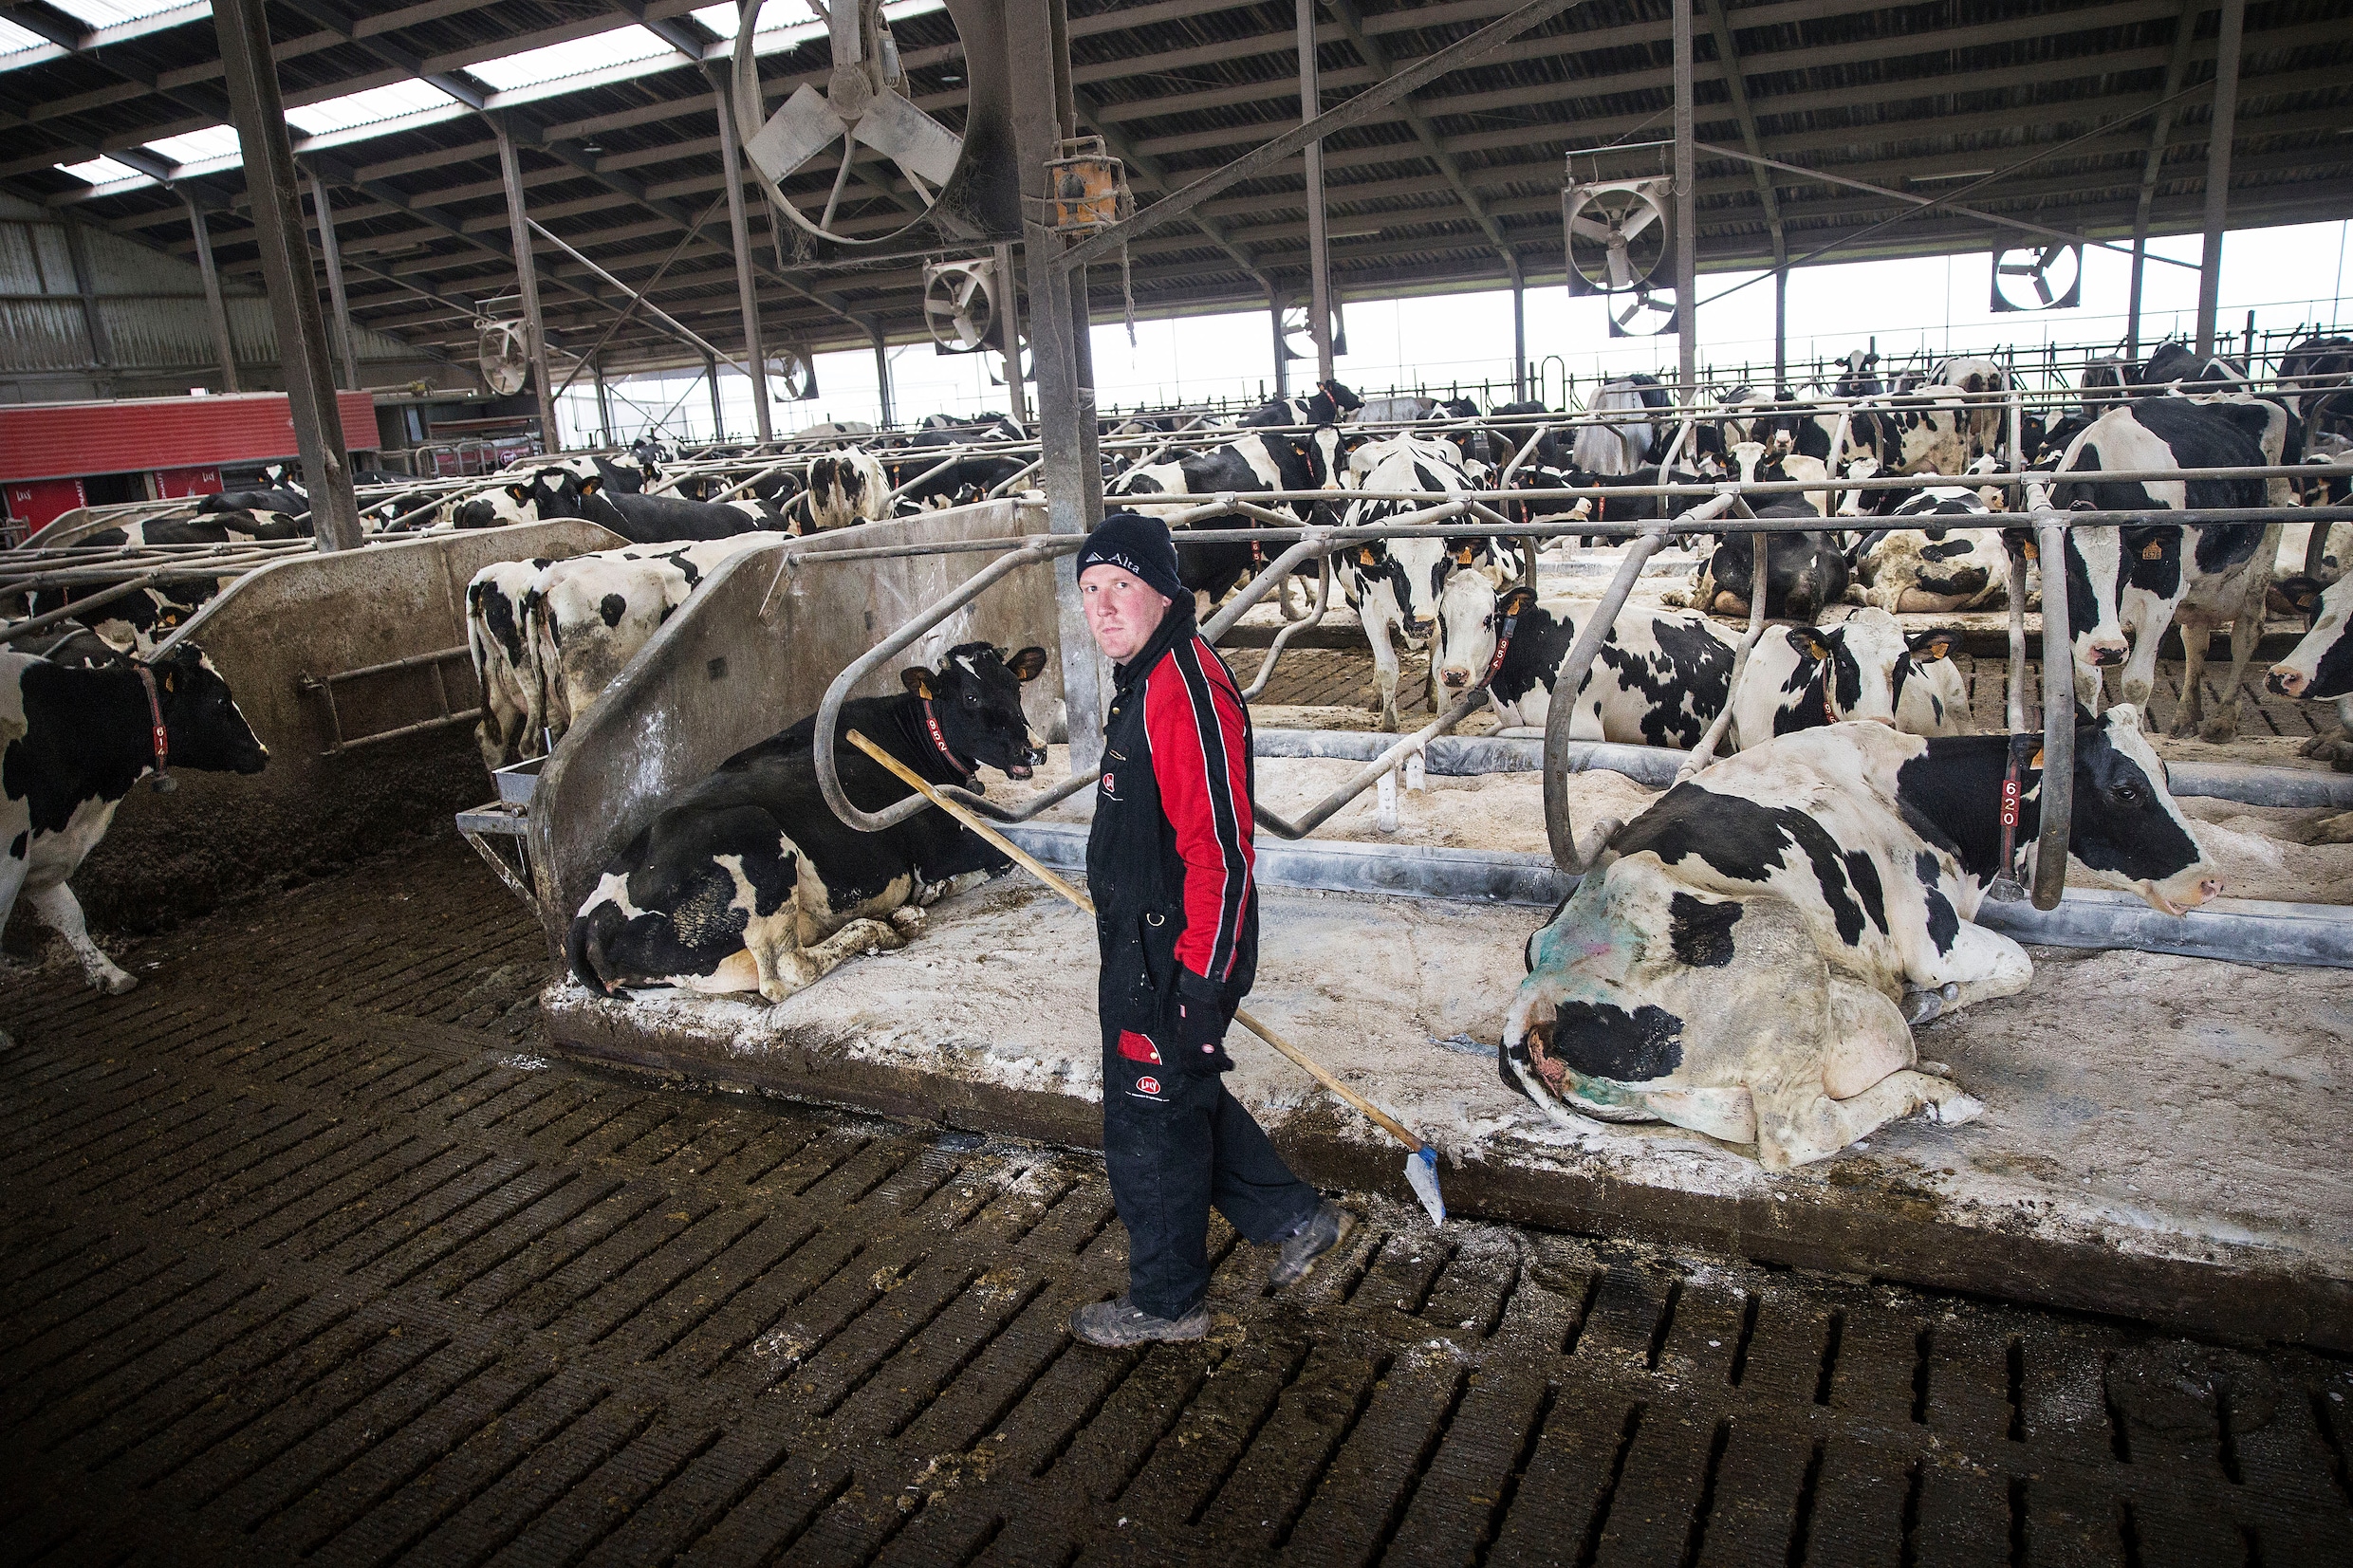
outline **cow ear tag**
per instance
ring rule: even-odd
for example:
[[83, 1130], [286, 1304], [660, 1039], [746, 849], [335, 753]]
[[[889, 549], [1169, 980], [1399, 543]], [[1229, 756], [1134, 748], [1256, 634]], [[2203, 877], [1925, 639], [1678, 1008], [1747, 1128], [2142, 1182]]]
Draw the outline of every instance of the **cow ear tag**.
[[2161, 542], [2152, 541], [2143, 547], [2140, 553], [2141, 559], [2145, 561], [2156, 561], [2161, 559], [2163, 552]]
[[1473, 560], [1473, 549], [1469, 546], [1464, 546], [1455, 552], [1454, 558], [1458, 565], [1468, 566], [1472, 564]]
[[2045, 753], [2043, 748], [2038, 747], [2034, 752], [2029, 766], [2031, 769], [2040, 769], [2044, 766], [2045, 759]]
[[2025, 558], [2030, 562], [2039, 560], [2039, 548], [2036, 542], [2029, 540], [2025, 543], [2023, 547]]
[[1360, 560], [1362, 564], [1368, 566], [1375, 564], [1375, 552], [1372, 547], [1366, 546], [1360, 549]]
[[910, 668], [902, 672], [902, 681], [907, 691], [919, 697], [928, 699], [932, 695], [931, 685], [931, 671], [918, 666]]
[[597, 476], [589, 476], [580, 481], [578, 488], [583, 495], [594, 493], [601, 486], [601, 478]]
[[528, 499], [529, 494], [528, 487], [522, 485], [510, 485], [506, 488], [510, 496], [518, 502]]

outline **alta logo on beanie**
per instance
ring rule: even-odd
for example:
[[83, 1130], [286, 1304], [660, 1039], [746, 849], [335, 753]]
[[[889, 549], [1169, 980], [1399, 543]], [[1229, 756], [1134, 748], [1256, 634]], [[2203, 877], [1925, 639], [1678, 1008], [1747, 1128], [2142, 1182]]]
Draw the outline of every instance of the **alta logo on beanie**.
[[1108, 515], [1088, 536], [1076, 561], [1076, 574], [1082, 576], [1094, 565], [1110, 565], [1138, 578], [1173, 600], [1189, 597], [1179, 571], [1174, 541], [1166, 525], [1159, 520], [1128, 510]]

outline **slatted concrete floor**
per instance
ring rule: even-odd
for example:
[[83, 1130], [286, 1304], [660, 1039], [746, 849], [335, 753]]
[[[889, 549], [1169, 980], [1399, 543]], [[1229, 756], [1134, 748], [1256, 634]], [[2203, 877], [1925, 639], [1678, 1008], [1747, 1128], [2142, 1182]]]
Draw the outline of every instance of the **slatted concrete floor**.
[[[1353, 650], [1287, 649], [1261, 701], [1270, 705], [1354, 707], [1378, 711], [1379, 697], [1370, 653]], [[2256, 667], [2242, 687], [2242, 738], [2286, 736], [2301, 740], [2315, 733], [2317, 724], [2333, 718], [2333, 707], [2293, 702], [2262, 690], [2263, 667]], [[2005, 700], [2007, 667], [2004, 660], [1958, 655], [1956, 661], [1969, 678], [1972, 708], [1980, 725], [1998, 726]], [[1426, 698], [1427, 655], [1400, 651], [1399, 715], [1419, 714], [1422, 724], [1431, 716]], [[2180, 699], [2184, 671], [2178, 662], [2161, 662], [2149, 708], [2159, 728], [2172, 724]], [[2206, 714], [2217, 711], [2229, 666], [2209, 663], [2203, 680]], [[1253, 680], [1265, 653], [1257, 649], [1239, 649], [1228, 655], [1246, 685]], [[2040, 682], [2038, 662], [2029, 670], [2029, 685]], [[2110, 675], [2111, 700], [2115, 700], [2115, 676]]]
[[1093, 1157], [574, 1070], [532, 1055], [540, 940], [461, 846], [449, 845], [229, 912], [133, 951], [142, 988], [100, 1000], [62, 974], [1, 982], [0, 1179], [0, 1558], [11, 1562], [842, 1563], [2310, 1563], [2345, 1561], [2353, 1368], [2313, 1354], [2183, 1345], [2121, 1326], [1486, 1224], [1431, 1231], [1415, 1211], [1365, 1196], [1360, 1239], [1299, 1291], [1269, 1299], [1261, 1257], [1220, 1231], [1212, 1342], [1113, 1356], [1072, 1344], [1063, 1321], [1121, 1281], [1124, 1241]]

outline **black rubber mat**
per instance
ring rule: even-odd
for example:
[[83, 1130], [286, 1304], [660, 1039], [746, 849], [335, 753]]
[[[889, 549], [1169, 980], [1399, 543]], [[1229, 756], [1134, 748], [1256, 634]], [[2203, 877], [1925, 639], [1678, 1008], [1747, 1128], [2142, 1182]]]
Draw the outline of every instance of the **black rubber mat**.
[[1055, 1563], [2344, 1563], [2353, 1536], [2348, 1367], [2309, 1354], [2191, 1345], [2117, 1325], [1486, 1224], [1429, 1228], [1417, 1210], [1361, 1195], [1352, 1243], [1291, 1293], [1266, 1292], [1266, 1258], [1219, 1228], [1210, 1341], [1120, 1355], [1076, 1346], [1062, 1327], [1071, 1308], [1120, 1288], [1124, 1245], [1095, 1157], [589, 1073], [535, 1055], [542, 939], [460, 845], [237, 908], [123, 954], [143, 987], [104, 1000], [62, 969], [1, 981], [0, 1394], [7, 1415], [0, 1555], [9, 1562]]

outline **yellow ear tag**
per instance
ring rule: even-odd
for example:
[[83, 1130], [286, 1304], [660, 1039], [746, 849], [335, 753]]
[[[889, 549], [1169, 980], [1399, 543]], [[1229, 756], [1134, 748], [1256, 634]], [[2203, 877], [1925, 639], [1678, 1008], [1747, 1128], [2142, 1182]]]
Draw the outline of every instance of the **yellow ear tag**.
[[2025, 558], [2030, 562], [2039, 560], [2039, 546], [2034, 541], [2027, 541], [2023, 546]]
[[2043, 748], [2039, 747], [2034, 752], [2029, 766], [2031, 769], [2039, 769], [2044, 766], [2045, 753]]
[[1454, 559], [1458, 564], [1466, 566], [1472, 564], [1473, 558], [1473, 552], [1469, 546], [1456, 551]]
[[1368, 566], [1375, 564], [1375, 550], [1369, 546], [1360, 549], [1360, 560], [1362, 564]]
[[2143, 547], [2140, 556], [2145, 561], [2154, 561], [2161, 559], [2163, 551], [2161, 542], [2152, 541]]

